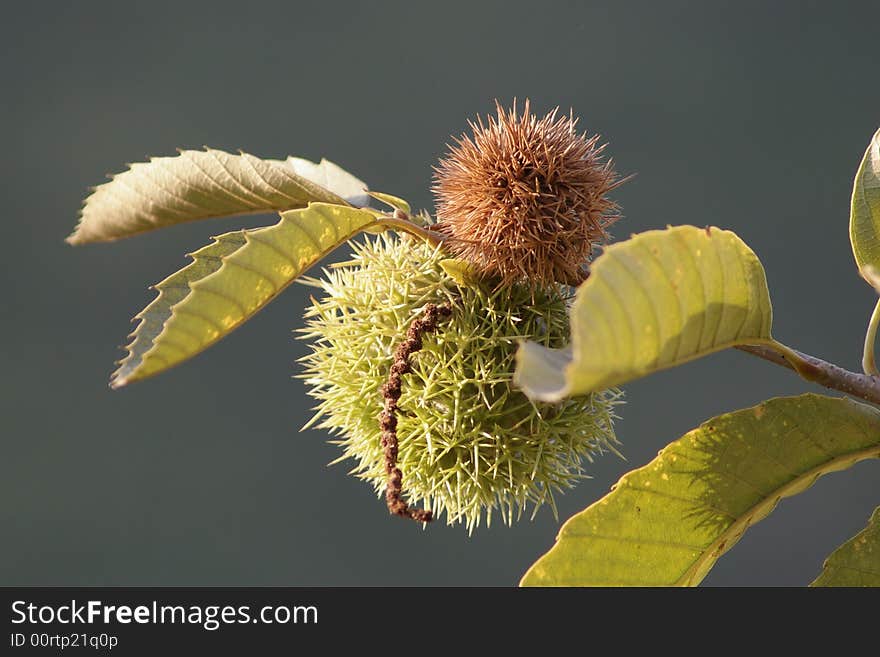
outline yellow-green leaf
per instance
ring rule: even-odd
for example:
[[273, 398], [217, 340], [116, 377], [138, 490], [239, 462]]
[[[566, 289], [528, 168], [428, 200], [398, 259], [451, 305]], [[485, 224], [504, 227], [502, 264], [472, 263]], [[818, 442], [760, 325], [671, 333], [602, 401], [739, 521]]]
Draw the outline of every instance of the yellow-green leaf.
[[880, 270], [880, 129], [874, 135], [868, 146], [854, 180], [851, 204], [850, 227], [850, 235], [854, 256], [860, 270], [865, 270], [867, 266]]
[[226, 335], [252, 316], [314, 263], [368, 225], [376, 222], [376, 215], [370, 211], [332, 204], [312, 203], [307, 207], [282, 213], [280, 221], [274, 226], [228, 233], [215, 238], [215, 242], [192, 254], [194, 262], [155, 286], [159, 296], [136, 317], [140, 322], [127, 349], [129, 353], [113, 376], [112, 387], [118, 387], [154, 375], [176, 365], [202, 351]]
[[406, 200], [390, 194], [373, 191], [368, 192], [368, 195], [380, 201], [393, 208], [401, 210], [407, 214], [411, 214], [411, 209], [409, 204]]
[[522, 585], [595, 586], [698, 585], [721, 555], [732, 547], [750, 526], [767, 516], [780, 500], [809, 488], [822, 474], [842, 470], [864, 459], [880, 457], [880, 410], [846, 399], [807, 394], [796, 397], [771, 399], [755, 407], [715, 417], [664, 448], [653, 462], [624, 476], [607, 496], [566, 521], [553, 548], [536, 562], [522, 579]]
[[479, 279], [471, 263], [463, 259], [455, 258], [448, 258], [440, 261], [440, 265], [444, 272], [460, 286], [471, 286], [476, 284]]
[[112, 177], [110, 182], [97, 186], [85, 202], [77, 228], [67, 241], [73, 244], [109, 241], [188, 221], [241, 214], [279, 211], [304, 207], [310, 202], [323, 202], [339, 204], [367, 205], [364, 183], [326, 159], [317, 164], [293, 156], [286, 161], [260, 159], [246, 153], [236, 155], [213, 149], [204, 151], [182, 150], [177, 156], [152, 158], [149, 162], [131, 164], [129, 170]]
[[865, 529], [834, 551], [825, 562], [822, 573], [810, 586], [837, 587], [852, 587], [861, 586], [880, 587], [880, 506], [873, 513]]
[[571, 311], [571, 345], [567, 349], [553, 350], [532, 342], [522, 343], [517, 354], [516, 383], [532, 398], [549, 401], [612, 387], [662, 369], [669, 368], [722, 349], [743, 344], [764, 344], [781, 347], [771, 339], [772, 311], [763, 267], [754, 253], [735, 233], [721, 229], [680, 226], [638, 234], [626, 241], [610, 245], [593, 264], [589, 278], [579, 287]]

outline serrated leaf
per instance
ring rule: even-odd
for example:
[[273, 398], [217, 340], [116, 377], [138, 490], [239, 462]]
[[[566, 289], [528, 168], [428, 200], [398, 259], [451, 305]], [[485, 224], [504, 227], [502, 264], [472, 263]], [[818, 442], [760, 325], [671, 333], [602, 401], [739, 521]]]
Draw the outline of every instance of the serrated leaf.
[[880, 506], [873, 513], [865, 529], [835, 550], [824, 563], [822, 573], [810, 585], [817, 587], [880, 587]]
[[850, 227], [850, 237], [855, 259], [861, 271], [869, 267], [880, 270], [880, 129], [874, 135], [868, 146], [854, 180], [851, 204]]
[[313, 203], [306, 208], [284, 212], [275, 226], [223, 234], [213, 243], [192, 254], [193, 263], [156, 285], [160, 295], [136, 317], [140, 322], [127, 349], [129, 353], [113, 376], [112, 386], [116, 388], [159, 373], [199, 353], [229, 333], [256, 313], [314, 263], [368, 225], [376, 222], [375, 214], [367, 210], [331, 204]]
[[264, 160], [245, 153], [236, 155], [213, 149], [203, 151], [183, 150], [177, 156], [152, 158], [149, 162], [131, 164], [128, 170], [113, 177], [110, 182], [97, 186], [85, 202], [77, 228], [67, 241], [72, 244], [109, 241], [184, 222], [241, 214], [280, 211], [307, 206], [309, 202], [366, 205], [365, 184], [326, 159], [318, 165], [299, 158], [290, 158], [286, 161]]
[[653, 462], [624, 476], [607, 496], [566, 521], [553, 548], [532, 566], [521, 581], [524, 586], [647, 586], [698, 585], [722, 554], [732, 547], [750, 526], [767, 516], [781, 499], [806, 490], [823, 474], [844, 469], [862, 460], [880, 457], [880, 410], [846, 399], [807, 394], [796, 397], [772, 399], [755, 407], [715, 417], [664, 448]]
[[735, 233], [721, 229], [681, 226], [646, 232], [607, 247], [591, 268], [590, 276], [578, 289], [571, 311], [571, 345], [567, 349], [553, 350], [532, 342], [524, 342], [518, 350], [515, 382], [532, 398], [551, 401], [616, 386], [659, 370], [669, 368], [722, 349], [743, 344], [763, 344], [778, 347], [771, 337], [772, 311], [763, 267], [755, 254]]
[[357, 207], [363, 207], [368, 205], [370, 196], [365, 183], [329, 160], [323, 159], [317, 164], [306, 159], [288, 156], [287, 161], [291, 166], [296, 174], [328, 190], [342, 198], [350, 204]]

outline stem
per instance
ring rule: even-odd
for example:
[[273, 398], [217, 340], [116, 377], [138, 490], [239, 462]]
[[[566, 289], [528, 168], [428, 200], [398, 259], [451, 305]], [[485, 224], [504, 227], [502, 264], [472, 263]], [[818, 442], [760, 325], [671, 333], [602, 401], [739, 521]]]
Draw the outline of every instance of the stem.
[[[406, 215], [400, 211], [396, 211], [394, 216], [384, 215], [378, 216], [378, 222], [381, 226], [409, 233], [415, 235], [424, 239], [435, 246], [441, 243], [444, 239], [443, 235], [437, 232], [423, 228], [410, 221]], [[397, 214], [403, 215], [402, 217]]]
[[833, 364], [776, 343], [776, 346], [760, 345], [743, 345], [736, 348], [773, 363], [794, 370], [804, 379], [864, 400], [880, 406], [880, 377], [871, 375], [855, 373]]
[[874, 351], [876, 334], [880, 320], [880, 298], [877, 303], [870, 319], [865, 338], [862, 363], [864, 372], [869, 375], [876, 375], [879, 373], [876, 364]]

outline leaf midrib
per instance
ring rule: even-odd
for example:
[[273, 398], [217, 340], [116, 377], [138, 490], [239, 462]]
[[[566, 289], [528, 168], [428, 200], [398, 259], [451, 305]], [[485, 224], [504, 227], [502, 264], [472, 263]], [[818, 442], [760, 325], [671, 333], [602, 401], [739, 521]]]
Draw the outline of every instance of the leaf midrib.
[[[597, 390], [609, 387], [622, 385], [647, 374], [652, 374], [675, 368], [716, 353], [741, 346], [766, 346], [788, 356], [787, 348], [772, 337], [751, 337], [744, 339], [738, 336], [731, 340], [717, 344], [711, 347], [679, 359], [660, 364], [659, 359], [642, 368], [620, 367], [612, 371], [614, 376], [607, 376], [600, 380], [600, 385], [595, 386]], [[567, 373], [582, 365], [576, 357], [572, 356], [565, 369], [566, 383], [566, 392], [571, 387], [567, 380], [572, 376]], [[638, 373], [639, 377], [633, 377], [628, 374], [634, 371]], [[621, 372], [627, 373], [627, 378], [619, 378]]]
[[782, 486], [778, 487], [749, 509], [714, 540], [674, 584], [674, 586], [695, 586], [701, 582], [707, 572], [697, 580], [696, 575], [704, 564], [718, 559], [737, 542], [728, 540], [732, 537], [742, 536], [751, 524], [752, 520], [765, 508], [769, 507], [767, 514], [781, 500], [806, 489], [797, 489], [797, 485], [811, 478], [815, 481], [821, 476], [835, 470], [834, 466], [841, 465], [848, 467], [868, 458], [880, 458], [880, 447], [873, 445], [867, 448], [841, 455], [812, 468], [797, 476]]

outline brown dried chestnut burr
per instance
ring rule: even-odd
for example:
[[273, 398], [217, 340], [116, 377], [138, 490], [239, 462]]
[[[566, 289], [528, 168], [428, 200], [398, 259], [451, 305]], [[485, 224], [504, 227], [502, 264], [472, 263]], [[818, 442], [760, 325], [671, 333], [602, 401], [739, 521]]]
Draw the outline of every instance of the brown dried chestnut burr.
[[435, 169], [433, 190], [436, 198], [437, 230], [446, 236], [444, 246], [457, 256], [467, 260], [484, 276], [500, 278], [502, 286], [518, 282], [534, 287], [558, 284], [577, 285], [585, 279], [587, 266], [595, 245], [607, 241], [607, 228], [619, 218], [616, 205], [606, 194], [623, 182], [617, 177], [610, 160], [603, 160], [599, 137], [576, 133], [576, 118], [558, 114], [558, 108], [539, 119], [530, 112], [530, 103], [526, 99], [522, 115], [517, 114], [516, 101], [508, 112], [496, 100], [497, 116], [469, 122], [474, 136], [461, 135]]

